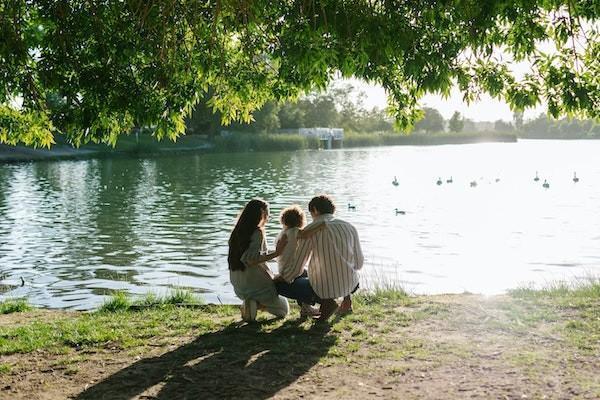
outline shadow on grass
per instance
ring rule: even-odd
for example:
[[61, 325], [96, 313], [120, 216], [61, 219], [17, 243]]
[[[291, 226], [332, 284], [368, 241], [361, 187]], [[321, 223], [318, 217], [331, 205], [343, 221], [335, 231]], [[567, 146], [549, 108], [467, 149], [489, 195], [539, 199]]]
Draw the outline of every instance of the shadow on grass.
[[204, 334], [193, 341], [161, 356], [141, 360], [115, 373], [76, 396], [76, 400], [101, 399], [129, 399], [144, 393], [148, 398], [168, 400], [175, 399], [210, 399], [225, 398], [248, 399], [264, 399], [270, 397], [283, 388], [289, 386], [320, 360], [337, 341], [336, 336], [328, 335], [329, 325], [302, 325], [302, 321], [285, 321], [279, 328], [266, 333], [260, 324], [239, 326], [239, 324], [232, 324], [217, 332]]

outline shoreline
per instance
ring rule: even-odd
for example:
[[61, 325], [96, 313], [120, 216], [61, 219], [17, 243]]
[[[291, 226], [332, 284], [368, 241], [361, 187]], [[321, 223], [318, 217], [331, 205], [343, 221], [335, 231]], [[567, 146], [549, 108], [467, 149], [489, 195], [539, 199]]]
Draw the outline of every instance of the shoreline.
[[[319, 142], [294, 135], [265, 135], [246, 134], [229, 138], [219, 138], [212, 142], [199, 135], [182, 136], [175, 142], [164, 141], [160, 142], [149, 136], [143, 136], [138, 139], [132, 136], [121, 136], [115, 148], [97, 144], [88, 144], [76, 149], [59, 139], [50, 149], [33, 148], [0, 144], [0, 164], [5, 164], [38, 161], [76, 160], [129, 157], [143, 157], [174, 154], [194, 154], [233, 153], [253, 151], [288, 151], [319, 148]], [[517, 142], [518, 138], [515, 134], [484, 133], [478, 134], [403, 135], [399, 134], [372, 135], [362, 134], [349, 134], [345, 140], [342, 148], [372, 147], [404, 145], [425, 146], [498, 142], [511, 143]]]
[[484, 296], [472, 294], [409, 296], [400, 290], [379, 290], [354, 296], [354, 313], [343, 317], [334, 317], [326, 324], [300, 320], [297, 306], [286, 319], [273, 319], [261, 311], [255, 324], [241, 324], [238, 307], [220, 305], [185, 307], [162, 303], [132, 311], [107, 310], [92, 312], [33, 310], [0, 315], [0, 398], [23, 399], [38, 398], [47, 399], [214, 398], [338, 399], [393, 398], [571, 398], [594, 399], [600, 395], [600, 282], [595, 280], [576, 288], [559, 285], [542, 290], [516, 289], [505, 295]]

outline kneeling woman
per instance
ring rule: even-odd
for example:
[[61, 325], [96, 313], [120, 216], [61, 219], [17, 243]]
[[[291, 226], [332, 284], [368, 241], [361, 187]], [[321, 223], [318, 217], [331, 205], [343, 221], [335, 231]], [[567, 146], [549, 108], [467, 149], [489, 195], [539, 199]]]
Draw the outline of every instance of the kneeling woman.
[[267, 250], [264, 229], [269, 216], [269, 206], [264, 200], [254, 199], [247, 203], [238, 219], [229, 239], [229, 246], [228, 261], [230, 273], [230, 279], [236, 295], [243, 300], [242, 317], [245, 321], [253, 321], [256, 317], [256, 312], [259, 308], [269, 312], [275, 316], [282, 317], [286, 316], [289, 310], [287, 299], [278, 295], [272, 279], [272, 274], [265, 262], [277, 257], [285, 246], [285, 242], [280, 244], [274, 253], [267, 254]]

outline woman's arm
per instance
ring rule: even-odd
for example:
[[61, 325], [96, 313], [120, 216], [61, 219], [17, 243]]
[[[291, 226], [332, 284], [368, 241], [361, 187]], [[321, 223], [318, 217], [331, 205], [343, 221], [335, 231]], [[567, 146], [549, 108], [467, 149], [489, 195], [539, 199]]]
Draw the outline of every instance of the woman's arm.
[[325, 221], [321, 221], [311, 225], [304, 229], [299, 229], [298, 234], [298, 238], [301, 239], [305, 239], [310, 237], [317, 233], [319, 231], [323, 229], [326, 225]]

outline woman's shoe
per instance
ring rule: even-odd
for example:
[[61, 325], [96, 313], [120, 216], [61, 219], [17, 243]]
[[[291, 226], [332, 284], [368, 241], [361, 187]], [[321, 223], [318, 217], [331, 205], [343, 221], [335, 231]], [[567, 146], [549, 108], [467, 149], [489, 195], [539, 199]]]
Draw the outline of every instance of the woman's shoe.
[[241, 313], [242, 319], [246, 322], [250, 322], [255, 321], [257, 312], [257, 302], [254, 300], [248, 299], [243, 301], [243, 303], [241, 307]]

